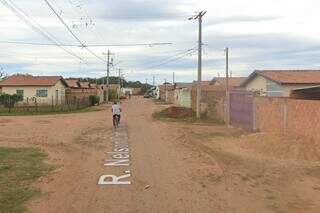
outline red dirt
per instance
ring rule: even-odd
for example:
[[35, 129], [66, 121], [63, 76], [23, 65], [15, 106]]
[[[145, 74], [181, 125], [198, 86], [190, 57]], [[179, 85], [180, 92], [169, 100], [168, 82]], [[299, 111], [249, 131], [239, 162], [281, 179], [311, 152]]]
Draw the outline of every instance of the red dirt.
[[246, 135], [237, 130], [215, 125], [199, 125], [176, 122], [163, 122], [152, 119], [152, 113], [161, 107], [146, 99], [135, 97], [122, 103], [123, 113], [121, 124], [126, 126], [131, 160], [132, 184], [128, 186], [112, 186], [106, 187], [97, 185], [98, 177], [103, 174], [117, 173], [119, 168], [107, 168], [103, 165], [107, 152], [112, 149], [111, 137], [113, 132], [110, 108], [103, 105], [104, 111], [75, 114], [40, 116], [0, 117], [0, 146], [37, 146], [49, 153], [50, 163], [62, 166], [53, 173], [40, 179], [36, 185], [44, 192], [42, 196], [28, 203], [29, 211], [36, 213], [86, 213], [90, 212], [99, 213], [163, 213], [257, 213], [318, 213], [320, 208], [320, 152], [319, 147], [311, 143], [305, 143], [301, 139], [293, 140], [289, 137], [266, 134]]
[[160, 113], [162, 113], [168, 117], [171, 118], [188, 118], [194, 116], [194, 113], [192, 109], [180, 107], [176, 107], [172, 106], [172, 107], [167, 108]]

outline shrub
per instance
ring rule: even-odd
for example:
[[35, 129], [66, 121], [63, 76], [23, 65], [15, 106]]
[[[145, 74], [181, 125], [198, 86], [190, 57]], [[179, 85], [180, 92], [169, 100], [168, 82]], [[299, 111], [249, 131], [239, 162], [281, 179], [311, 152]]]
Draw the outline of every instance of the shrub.
[[18, 102], [23, 100], [23, 97], [21, 95], [13, 94], [14, 95], [6, 94], [1, 94], [0, 97], [0, 104], [7, 108], [11, 108], [15, 106], [14, 105]]
[[99, 104], [100, 100], [100, 97], [95, 95], [91, 95], [90, 97], [89, 95], [89, 100], [91, 105], [93, 106]]

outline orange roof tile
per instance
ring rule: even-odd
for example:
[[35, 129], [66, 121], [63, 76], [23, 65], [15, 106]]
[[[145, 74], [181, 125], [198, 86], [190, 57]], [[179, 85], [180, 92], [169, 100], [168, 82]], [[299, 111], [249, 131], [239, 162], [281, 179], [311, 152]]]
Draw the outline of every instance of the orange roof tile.
[[320, 70], [265, 70], [261, 71], [257, 71], [259, 74], [263, 76], [279, 83], [286, 84], [320, 84]]
[[66, 83], [69, 88], [79, 88], [78, 81], [77, 79], [68, 79], [64, 81], [66, 82]]
[[55, 85], [58, 81], [62, 80], [65, 83], [63, 80], [64, 79], [60, 76], [41, 76], [23, 75], [13, 75], [0, 82], [0, 87], [7, 86], [51, 86]]

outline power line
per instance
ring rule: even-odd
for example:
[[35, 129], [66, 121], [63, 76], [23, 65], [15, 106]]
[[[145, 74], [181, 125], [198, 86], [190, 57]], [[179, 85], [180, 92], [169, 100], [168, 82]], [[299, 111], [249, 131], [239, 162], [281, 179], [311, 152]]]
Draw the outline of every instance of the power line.
[[103, 61], [104, 64], [105, 62], [105, 60], [97, 55], [85, 45], [83, 43], [73, 32], [69, 27], [64, 21], [61, 17], [55, 10], [47, 0], [44, 0], [49, 7], [59, 19], [68, 30], [71, 34], [71, 35], [82, 45], [80, 46], [84, 48], [98, 59], [102, 61]]
[[[99, 44], [85, 45], [85, 47], [106, 47], [111, 46], [109, 47], [116, 46], [121, 47], [146, 46], [152, 46], [165, 45], [169, 45], [173, 43], [136, 43], [134, 43], [132, 44]], [[41, 43], [33, 42], [15, 41], [0, 41], [0, 43], [13, 44], [25, 45], [46, 46], [55, 46], [58, 44], [52, 43]], [[59, 44], [60, 46], [73, 47], [82, 47], [84, 46], [73, 44]]]
[[174, 58], [170, 60], [165, 61], [162, 63], [152, 66], [146, 68], [141, 70], [142, 71], [151, 69], [155, 68], [171, 63], [179, 60], [198, 51], [196, 48], [195, 50], [191, 51], [179, 56], [179, 57]]
[[57, 46], [61, 49], [67, 53], [86, 63], [85, 60], [76, 54], [64, 48], [63, 47], [50, 33], [45, 30], [34, 20], [20, 8], [11, 1], [9, 0], [0, 0], [2, 4], [10, 10], [19, 18], [23, 21], [30, 27], [35, 31], [40, 34], [44, 37], [49, 40], [53, 43], [53, 45]]

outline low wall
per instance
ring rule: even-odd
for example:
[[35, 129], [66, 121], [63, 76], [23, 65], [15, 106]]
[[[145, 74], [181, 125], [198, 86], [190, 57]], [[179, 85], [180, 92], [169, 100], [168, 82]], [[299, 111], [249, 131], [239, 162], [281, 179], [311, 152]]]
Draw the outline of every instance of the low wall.
[[306, 100], [301, 100], [285, 98], [276, 98], [260, 97], [256, 97], [254, 102], [255, 116], [255, 127], [260, 131], [266, 132], [270, 131], [275, 132], [285, 132], [297, 135], [305, 136], [311, 138], [320, 142], [320, 101]]

